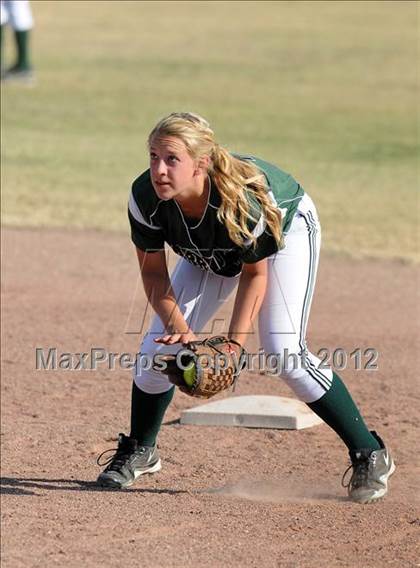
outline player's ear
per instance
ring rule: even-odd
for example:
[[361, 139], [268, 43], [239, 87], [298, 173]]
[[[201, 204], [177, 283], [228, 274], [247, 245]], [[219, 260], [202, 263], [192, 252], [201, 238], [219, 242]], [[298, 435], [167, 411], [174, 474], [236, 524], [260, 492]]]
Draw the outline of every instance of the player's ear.
[[209, 156], [206, 155], [199, 158], [196, 163], [195, 175], [206, 173], [209, 169], [210, 165], [210, 160]]

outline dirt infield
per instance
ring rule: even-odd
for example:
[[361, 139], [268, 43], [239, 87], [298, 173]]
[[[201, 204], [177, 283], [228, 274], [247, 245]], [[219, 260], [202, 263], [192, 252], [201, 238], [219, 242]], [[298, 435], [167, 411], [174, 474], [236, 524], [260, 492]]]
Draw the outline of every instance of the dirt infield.
[[[347, 501], [340, 481], [348, 460], [346, 448], [326, 425], [299, 432], [181, 426], [178, 421], [181, 410], [191, 405], [191, 399], [178, 392], [168, 412], [159, 440], [164, 469], [125, 491], [102, 490], [93, 484], [100, 470], [94, 461], [98, 453], [114, 446], [118, 432], [128, 430], [131, 372], [100, 367], [97, 371], [35, 371], [35, 348], [57, 347], [58, 352], [88, 352], [93, 345], [117, 353], [138, 351], [139, 334], [132, 333], [145, 313], [141, 291], [135, 294], [138, 271], [133, 251], [127, 237], [96, 232], [10, 229], [3, 232], [2, 347], [2, 567], [71, 566], [220, 567], [313, 567], [321, 562], [326, 566], [418, 566], [419, 551], [414, 548], [420, 532], [418, 457], [418, 399], [416, 296], [419, 267], [382, 261], [352, 261], [326, 256], [322, 257], [309, 331], [310, 349], [342, 347], [348, 353], [359, 347], [379, 350], [378, 371], [345, 370], [342, 374], [370, 426], [378, 430], [393, 451], [397, 467], [388, 497], [382, 502], [364, 507]], [[235, 394], [291, 394], [277, 379], [249, 373], [242, 376]]]

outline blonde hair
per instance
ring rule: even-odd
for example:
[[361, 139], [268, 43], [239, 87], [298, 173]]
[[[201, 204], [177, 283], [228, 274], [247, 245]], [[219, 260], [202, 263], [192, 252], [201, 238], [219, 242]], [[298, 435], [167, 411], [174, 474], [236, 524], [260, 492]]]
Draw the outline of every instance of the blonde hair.
[[252, 218], [254, 222], [259, 222], [252, 214], [244, 189], [251, 190], [262, 208], [266, 223], [279, 246], [282, 244], [281, 213], [269, 198], [265, 178], [261, 171], [251, 162], [241, 160], [231, 155], [227, 150], [216, 143], [214, 134], [208, 122], [198, 114], [187, 113], [173, 113], [159, 121], [150, 134], [148, 140], [149, 147], [152, 141], [164, 136], [171, 136], [179, 138], [185, 145], [190, 156], [195, 160], [207, 155], [210, 159], [209, 173], [219, 191], [221, 198], [221, 205], [217, 213], [218, 219], [226, 226], [230, 239], [236, 244], [243, 247], [246, 240], [255, 247], [256, 243], [256, 238], [249, 229], [247, 223], [248, 219]]

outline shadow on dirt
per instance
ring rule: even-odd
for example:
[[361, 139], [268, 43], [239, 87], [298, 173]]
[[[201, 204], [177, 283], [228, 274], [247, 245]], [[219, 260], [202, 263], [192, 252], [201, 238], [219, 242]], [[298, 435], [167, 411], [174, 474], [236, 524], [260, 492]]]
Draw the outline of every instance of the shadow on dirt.
[[42, 493], [34, 491], [34, 489], [60, 491], [114, 492], [119, 493], [126, 491], [143, 494], [168, 494], [170, 495], [191, 493], [189, 491], [169, 489], [137, 488], [118, 489], [110, 488], [104, 488], [97, 485], [95, 481], [90, 481], [75, 479], [57, 479], [35, 478], [15, 478], [5, 477], [0, 479], [0, 492], [4, 495], [35, 495], [40, 496]]

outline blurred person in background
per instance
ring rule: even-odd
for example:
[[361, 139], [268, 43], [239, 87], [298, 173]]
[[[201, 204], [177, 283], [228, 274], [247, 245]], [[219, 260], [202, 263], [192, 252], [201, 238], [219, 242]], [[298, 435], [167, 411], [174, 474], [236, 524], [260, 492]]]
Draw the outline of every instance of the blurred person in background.
[[[30, 59], [29, 39], [30, 33], [33, 27], [33, 19], [30, 4], [28, 0], [1, 0], [1, 30], [0, 34], [1, 54], [1, 81], [18, 81], [26, 83], [32, 83], [34, 79], [34, 74]], [[16, 61], [11, 67], [4, 69], [4, 63], [3, 42], [4, 32], [7, 25], [10, 25], [13, 31], [16, 49]]]

